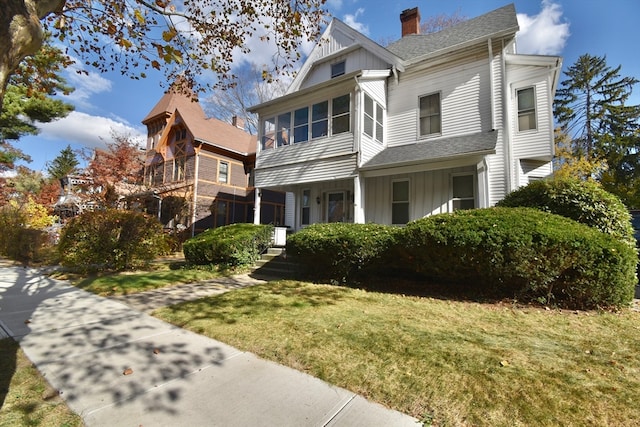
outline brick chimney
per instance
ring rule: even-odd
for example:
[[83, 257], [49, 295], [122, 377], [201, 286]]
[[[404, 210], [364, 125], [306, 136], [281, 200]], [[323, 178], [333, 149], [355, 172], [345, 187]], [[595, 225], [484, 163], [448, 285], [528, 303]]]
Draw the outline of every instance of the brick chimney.
[[237, 116], [233, 116], [232, 119], [232, 125], [240, 129], [244, 130], [245, 123], [243, 119]]
[[400, 18], [402, 25], [402, 37], [411, 34], [420, 34], [420, 14], [417, 6], [416, 8], [410, 9], [406, 9], [401, 13]]

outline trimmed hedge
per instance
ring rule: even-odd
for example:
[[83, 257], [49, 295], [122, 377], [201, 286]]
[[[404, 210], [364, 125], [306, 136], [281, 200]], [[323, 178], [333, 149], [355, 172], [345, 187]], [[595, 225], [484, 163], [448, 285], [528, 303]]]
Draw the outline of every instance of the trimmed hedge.
[[118, 271], [143, 267], [159, 255], [167, 252], [166, 243], [163, 233], [162, 226], [156, 217], [138, 212], [119, 210], [106, 210], [104, 211], [86, 212], [74, 218], [66, 224], [62, 231], [58, 248], [62, 265], [82, 272], [110, 270]]
[[585, 309], [603, 306], [621, 306], [629, 303], [633, 298], [635, 283], [636, 251], [620, 239], [563, 217], [528, 208], [490, 208], [464, 211], [427, 217], [408, 224], [403, 231], [403, 248], [415, 270], [432, 279], [465, 284], [470, 288], [500, 296], [511, 297], [557, 304], [564, 307]]
[[244, 223], [239, 223], [207, 230], [184, 242], [183, 249], [186, 261], [190, 264], [202, 265], [211, 264], [220, 264], [232, 267], [248, 266], [254, 264], [259, 258], [262, 252], [270, 246], [274, 229], [272, 225], [259, 225]]
[[326, 279], [336, 282], [343, 283], [360, 275], [375, 269], [388, 261], [387, 255], [401, 229], [384, 225], [372, 224], [331, 223], [329, 224], [315, 224], [305, 228], [288, 237], [286, 246], [287, 256], [293, 259], [309, 276], [319, 279]]
[[631, 247], [635, 247], [636, 243], [630, 215], [627, 208], [618, 197], [606, 191], [598, 184], [594, 182], [571, 179], [550, 179], [546, 180], [534, 181], [512, 192], [496, 205], [500, 207], [529, 207], [566, 217], [595, 228], [603, 232], [617, 237], [628, 243]]

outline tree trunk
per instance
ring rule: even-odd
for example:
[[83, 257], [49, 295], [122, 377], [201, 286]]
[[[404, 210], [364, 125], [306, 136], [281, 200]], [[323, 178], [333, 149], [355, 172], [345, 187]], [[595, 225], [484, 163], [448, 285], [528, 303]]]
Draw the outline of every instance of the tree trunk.
[[0, 110], [2, 106], [7, 84], [11, 76], [25, 57], [36, 53], [41, 47], [43, 40], [43, 32], [40, 20], [54, 12], [61, 12], [66, 0], [5, 0], [0, 12]]

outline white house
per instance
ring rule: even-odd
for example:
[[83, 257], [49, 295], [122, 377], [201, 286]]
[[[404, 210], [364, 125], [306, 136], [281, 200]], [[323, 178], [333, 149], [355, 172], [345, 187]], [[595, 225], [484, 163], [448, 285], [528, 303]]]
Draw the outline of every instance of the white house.
[[[420, 15], [417, 8], [406, 10], [401, 14], [402, 38], [384, 48], [335, 18], [330, 24], [285, 95], [252, 108], [261, 117], [255, 172], [255, 188], [288, 192], [287, 216], [289, 225], [296, 229], [318, 222], [339, 222], [401, 224], [432, 214], [493, 205], [510, 191], [532, 180], [542, 178], [552, 173], [553, 141], [552, 104], [561, 68], [560, 57], [517, 54], [515, 36], [518, 29], [515, 6], [511, 4], [437, 33], [419, 34]], [[256, 191], [256, 206], [260, 206], [260, 191]]]

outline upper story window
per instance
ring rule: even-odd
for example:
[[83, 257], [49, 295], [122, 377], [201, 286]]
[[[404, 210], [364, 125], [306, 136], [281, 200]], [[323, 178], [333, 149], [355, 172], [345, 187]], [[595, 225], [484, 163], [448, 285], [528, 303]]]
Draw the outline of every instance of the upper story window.
[[334, 98], [329, 101], [324, 101], [289, 112], [282, 113], [274, 117], [266, 118], [262, 123], [262, 129], [261, 146], [263, 150], [297, 143], [328, 136], [331, 131], [333, 135], [350, 131], [351, 118], [350, 113], [351, 108], [350, 95], [348, 94]]
[[420, 136], [425, 136], [439, 134], [441, 133], [441, 109], [440, 94], [438, 93], [424, 96], [419, 98], [420, 118]]
[[465, 175], [456, 175], [452, 176], [452, 207], [454, 211], [458, 210], [475, 209], [475, 195], [474, 174], [467, 174]]
[[331, 78], [334, 78], [345, 74], [346, 65], [346, 61], [343, 60], [343, 61], [332, 64], [331, 65]]
[[383, 110], [381, 106], [365, 93], [364, 96], [364, 133], [370, 137], [380, 142], [384, 142], [383, 127]]
[[350, 131], [350, 95], [348, 94], [332, 99], [332, 134], [336, 134]]
[[218, 178], [218, 182], [223, 183], [228, 183], [228, 170], [229, 164], [226, 162], [222, 162], [222, 160], [219, 164]]
[[534, 87], [517, 90], [518, 120], [518, 131], [535, 130], [537, 127], [536, 123], [535, 94]]

